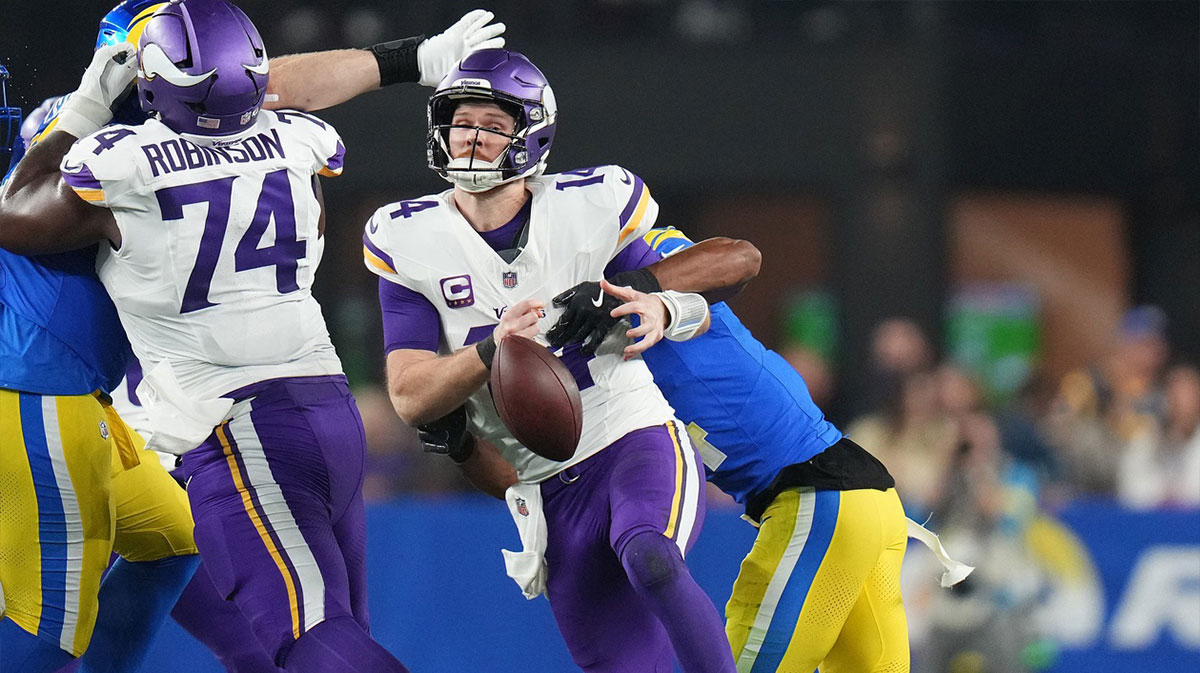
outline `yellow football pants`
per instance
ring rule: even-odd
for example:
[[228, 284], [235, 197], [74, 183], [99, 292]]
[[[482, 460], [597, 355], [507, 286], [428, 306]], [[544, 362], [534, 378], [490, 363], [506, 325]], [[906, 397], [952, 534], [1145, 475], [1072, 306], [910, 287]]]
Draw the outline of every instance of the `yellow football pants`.
[[739, 673], [811, 673], [819, 667], [822, 673], [907, 673], [909, 669], [908, 631], [899, 586], [900, 568], [908, 540], [903, 509], [894, 489], [882, 492], [876, 490], [826, 491], [797, 488], [783, 491], [764, 512], [756, 542], [743, 562], [726, 610], [727, 630]]
[[114, 549], [129, 561], [146, 561], [196, 552], [186, 495], [130, 428], [92, 395], [48, 396], [0, 390], [0, 579], [6, 602], [5, 615], [24, 629], [78, 657], [87, 647], [94, 626], [100, 580]]

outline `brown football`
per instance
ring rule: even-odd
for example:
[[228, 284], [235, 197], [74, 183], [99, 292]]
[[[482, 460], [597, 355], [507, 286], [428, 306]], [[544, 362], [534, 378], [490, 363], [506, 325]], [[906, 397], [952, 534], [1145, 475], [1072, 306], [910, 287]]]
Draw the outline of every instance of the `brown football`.
[[490, 388], [494, 403], [501, 419], [516, 440], [534, 453], [554, 461], [566, 461], [574, 455], [582, 431], [582, 404], [577, 384], [566, 366], [546, 348], [531, 339], [511, 334], [499, 342], [490, 375]]

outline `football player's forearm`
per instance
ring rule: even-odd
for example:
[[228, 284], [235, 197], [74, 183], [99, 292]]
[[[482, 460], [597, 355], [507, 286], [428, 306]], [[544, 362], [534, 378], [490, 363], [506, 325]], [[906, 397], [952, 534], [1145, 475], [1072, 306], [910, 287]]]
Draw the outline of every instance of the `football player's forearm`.
[[504, 459], [494, 445], [477, 439], [475, 450], [470, 457], [459, 466], [464, 476], [479, 490], [495, 498], [504, 500], [506, 489], [519, 481], [514, 467]]
[[34, 254], [66, 251], [87, 245], [96, 241], [86, 225], [94, 214], [87, 210], [99, 210], [82, 202], [62, 181], [59, 170], [59, 164], [76, 139], [65, 132], [56, 131], [51, 133], [24, 156], [0, 192], [0, 247], [19, 254]]
[[483, 364], [474, 347], [468, 347], [448, 356], [441, 356], [405, 363], [403, 368], [389, 375], [389, 395], [397, 413], [404, 422], [413, 427], [438, 419], [454, 410], [488, 380], [489, 371]]
[[336, 50], [283, 56], [272, 60], [267, 101], [263, 106], [268, 109], [294, 109], [304, 111], [315, 111], [331, 107], [350, 100], [364, 93], [380, 88], [380, 74], [376, 58], [371, 52], [359, 49]]
[[747, 241], [721, 237], [716, 237], [701, 241], [694, 245], [648, 267], [663, 288], [683, 292], [693, 292], [701, 294], [711, 303], [728, 299], [739, 293], [758, 273], [761, 263], [761, 254], [755, 246]]

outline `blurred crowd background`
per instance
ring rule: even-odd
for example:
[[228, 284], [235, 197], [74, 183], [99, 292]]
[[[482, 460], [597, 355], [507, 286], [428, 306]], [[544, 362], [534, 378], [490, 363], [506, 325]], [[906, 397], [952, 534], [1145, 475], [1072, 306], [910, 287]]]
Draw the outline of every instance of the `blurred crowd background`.
[[[1084, 545], [1055, 515], [1083, 501], [1102, 501], [1126, 511], [1200, 511], [1200, 3], [1194, 2], [846, 2], [782, 0], [494, 0], [484, 4], [508, 24], [508, 45], [529, 55], [554, 85], [561, 111], [551, 170], [619, 162], [643, 177], [662, 206], [660, 220], [698, 238], [723, 235], [749, 239], [764, 252], [763, 272], [732, 305], [755, 334], [794, 363], [831, 419], [889, 466], [911, 518], [929, 522], [958, 554], [981, 568], [965, 587], [947, 593], [928, 582], [931, 558], [910, 554], [908, 600], [918, 671], [1037, 671], [1051, 666], [1089, 600]], [[396, 418], [385, 393], [375, 278], [360, 265], [361, 225], [380, 204], [446, 188], [424, 165], [425, 91], [413, 85], [379, 91], [320, 115], [338, 126], [348, 148], [345, 175], [326, 184], [328, 245], [316, 290], [359, 400], [372, 454], [367, 496], [376, 502], [413, 494], [438, 498], [470, 489], [447, 461], [423, 455], [414, 433]], [[273, 54], [357, 46], [444, 28], [476, 2], [244, 0]], [[4, 0], [0, 55], [14, 77], [8, 94], [26, 108], [75, 86], [107, 2], [20, 3]], [[1193, 585], [1174, 638], [1200, 662], [1200, 592]], [[714, 488], [710, 507], [734, 506]], [[1200, 516], [1181, 519], [1200, 535]]]

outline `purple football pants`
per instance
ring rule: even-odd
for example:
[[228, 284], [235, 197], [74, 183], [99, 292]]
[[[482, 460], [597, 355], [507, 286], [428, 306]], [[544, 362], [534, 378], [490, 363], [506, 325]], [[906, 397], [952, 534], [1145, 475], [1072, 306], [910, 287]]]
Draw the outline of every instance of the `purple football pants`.
[[682, 560], [701, 529], [705, 511], [703, 466], [678, 422], [632, 431], [596, 455], [541, 483], [548, 532], [546, 559], [548, 570], [547, 597], [574, 662], [589, 673], [671, 673], [673, 649], [686, 672], [735, 670], [720, 615], [706, 594], [695, 583]]
[[[406, 671], [402, 665], [369, 637], [366, 589], [364, 508], [361, 491], [365, 460], [365, 441], [361, 419], [343, 376], [278, 379], [250, 386], [230, 395], [239, 401], [232, 419], [220, 425], [202, 445], [183, 456], [182, 472], [188, 477], [187, 489], [195, 523], [195, 539], [206, 569], [219, 595], [237, 604], [266, 651], [284, 670]], [[353, 653], [354, 661], [345, 661], [342, 653]]]

